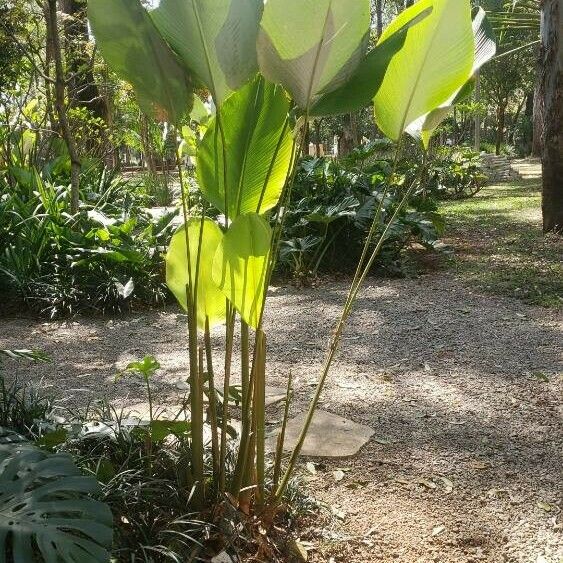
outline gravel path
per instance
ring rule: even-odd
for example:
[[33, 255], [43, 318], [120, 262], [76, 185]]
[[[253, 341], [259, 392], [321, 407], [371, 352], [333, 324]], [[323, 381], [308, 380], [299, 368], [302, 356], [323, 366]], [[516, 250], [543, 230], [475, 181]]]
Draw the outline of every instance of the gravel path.
[[[560, 563], [563, 557], [562, 518], [561, 512], [563, 453], [561, 350], [561, 321], [556, 312], [527, 306], [514, 301], [474, 294], [452, 275], [441, 272], [412, 280], [371, 280], [362, 293], [323, 397], [322, 408], [375, 428], [375, 436], [354, 459], [317, 461], [317, 475], [304, 474], [316, 498], [326, 503], [332, 517], [322, 515], [302, 532], [302, 540], [310, 543], [312, 561], [382, 562], [501, 562]], [[21, 347], [42, 349], [53, 357], [53, 364], [31, 365], [21, 361], [6, 364], [21, 378], [30, 378], [75, 406], [104, 393], [119, 405], [144, 403], [143, 388], [127, 378], [115, 383], [114, 374], [128, 362], [149, 353], [155, 355], [164, 366], [155, 384], [161, 404], [179, 402], [175, 383], [185, 375], [187, 360], [184, 347], [184, 317], [173, 308], [166, 311], [148, 311], [113, 320], [90, 318], [67, 322], [45, 322], [24, 318], [3, 318], [0, 348]], [[267, 323], [270, 385], [283, 385], [289, 370], [293, 371], [296, 391], [292, 412], [301, 412], [312, 392], [327, 339], [345, 293], [345, 282], [330, 282], [313, 289], [272, 288]], [[345, 477], [337, 482], [333, 471], [343, 468]], [[272, 407], [270, 417], [276, 419], [279, 411]]]

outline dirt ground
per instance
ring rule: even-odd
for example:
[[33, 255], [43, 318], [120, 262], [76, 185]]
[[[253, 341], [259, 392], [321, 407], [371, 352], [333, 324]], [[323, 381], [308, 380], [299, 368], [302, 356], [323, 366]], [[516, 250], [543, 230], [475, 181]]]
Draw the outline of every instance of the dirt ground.
[[[317, 474], [301, 469], [313, 497], [325, 504], [318, 518], [304, 526], [301, 537], [312, 561], [357, 563], [382, 562], [423, 563], [435, 562], [556, 563], [563, 562], [563, 436], [562, 317], [556, 310], [526, 305], [514, 299], [494, 297], [474, 292], [456, 273], [440, 271], [412, 280], [369, 280], [361, 295], [324, 393], [321, 408], [374, 428], [374, 436], [355, 458], [334, 460], [312, 459]], [[14, 375], [31, 380], [73, 405], [81, 405], [104, 394], [118, 405], [134, 405], [145, 400], [142, 386], [127, 378], [114, 382], [115, 373], [130, 361], [152, 353], [163, 365], [154, 382], [160, 404], [176, 404], [180, 396], [176, 383], [187, 376], [184, 316], [173, 307], [163, 311], [145, 311], [115, 319], [91, 318], [50, 323], [16, 316], [1, 319], [0, 348], [35, 348], [49, 353], [53, 363], [5, 362]], [[346, 282], [329, 281], [309, 290], [285, 286], [270, 289], [267, 323], [270, 385], [284, 386], [290, 369], [294, 375], [295, 395], [291, 412], [302, 412], [312, 394], [330, 330], [345, 296]], [[270, 421], [279, 420], [279, 406], [269, 408]], [[222, 337], [220, 329], [213, 336], [218, 346]]]
[[[334, 518], [324, 516], [302, 532], [313, 561], [336, 561], [467, 562], [471, 561], [557, 563], [563, 558], [561, 503], [563, 476], [562, 379], [557, 357], [561, 350], [561, 321], [556, 312], [523, 305], [515, 301], [472, 294], [458, 279], [442, 273], [413, 280], [371, 280], [363, 291], [323, 397], [322, 408], [372, 427], [376, 434], [354, 459], [317, 460], [317, 475], [305, 474], [315, 498], [326, 503]], [[156, 355], [163, 367], [156, 384], [161, 403], [176, 403], [179, 395], [175, 382], [186, 376], [186, 359], [183, 316], [173, 310], [138, 313], [121, 319], [83, 319], [67, 322], [40, 322], [22, 318], [3, 319], [0, 347], [38, 348], [52, 355], [52, 364], [11, 363], [15, 374], [30, 379], [77, 406], [104, 393], [121, 406], [144, 402], [143, 388], [127, 378], [115, 384], [114, 375], [129, 361], [149, 353]], [[267, 325], [270, 385], [282, 385], [292, 369], [296, 388], [292, 412], [301, 412], [312, 392], [330, 327], [344, 298], [345, 282], [331, 282], [314, 289], [278, 288], [271, 290]], [[332, 471], [344, 469], [344, 479], [336, 481]], [[269, 415], [277, 418], [275, 406]]]

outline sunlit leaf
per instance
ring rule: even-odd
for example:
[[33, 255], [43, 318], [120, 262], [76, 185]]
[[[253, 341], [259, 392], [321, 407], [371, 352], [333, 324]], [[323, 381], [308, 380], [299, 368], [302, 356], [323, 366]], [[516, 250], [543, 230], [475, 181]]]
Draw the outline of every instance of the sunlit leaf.
[[432, 13], [422, 21], [409, 29], [403, 46], [390, 63], [382, 83], [374, 98], [375, 119], [381, 130], [389, 137], [397, 140], [412, 122], [443, 104], [467, 82], [473, 65], [474, 44], [469, 0], [421, 0], [402, 13], [386, 28], [379, 42], [382, 43], [403, 27], [409, 20], [419, 17], [423, 11], [432, 8]]
[[149, 13], [164, 38], [184, 63], [212, 93], [217, 104], [221, 104], [231, 91], [240, 87], [257, 71], [256, 52], [256, 41], [262, 9], [262, 0], [162, 0], [158, 8]]
[[[225, 297], [213, 282], [212, 275], [212, 260], [223, 237], [221, 229], [211, 219], [203, 219], [203, 230], [201, 229], [202, 223], [200, 217], [188, 220], [187, 229], [190, 251], [190, 261], [188, 265], [186, 247], [186, 226], [182, 227], [172, 238], [166, 257], [166, 278], [168, 286], [182, 307], [187, 311], [187, 291], [186, 286], [191, 273], [192, 287], [195, 283], [196, 269], [198, 270], [197, 301], [197, 320], [199, 328], [204, 328], [207, 316], [211, 327], [223, 322], [225, 317]], [[201, 245], [199, 267], [197, 267], [198, 249], [200, 238], [201, 233]]]
[[139, 0], [88, 0], [88, 17], [99, 48], [106, 61], [113, 71], [126, 81], [130, 83], [135, 91], [139, 104], [145, 112], [159, 120], [177, 123], [190, 109], [192, 101], [192, 90], [188, 73], [181, 67], [171, 50], [158, 32]]
[[335, 90], [323, 95], [311, 109], [310, 114], [314, 116], [335, 115], [353, 112], [370, 105], [384, 78], [388, 65], [404, 44], [408, 30], [412, 25], [416, 25], [432, 12], [432, 8], [428, 7], [416, 17], [406, 22], [405, 26], [374, 47], [362, 60], [348, 81]]
[[268, 0], [265, 5], [258, 38], [258, 59], [261, 72], [271, 81], [282, 84], [290, 93], [297, 104], [302, 108], [310, 107], [321, 94], [334, 90], [346, 82], [354, 72], [365, 52], [369, 37], [370, 15], [370, 0]]
[[[229, 97], [220, 109], [221, 131], [216, 117], [211, 121], [198, 151], [197, 174], [201, 190], [208, 201], [223, 212], [227, 210], [230, 220], [245, 212], [263, 213], [277, 204], [289, 171], [292, 151], [292, 138], [287, 123], [289, 101], [282, 88], [257, 77]], [[224, 167], [226, 161], [226, 177]]]
[[473, 65], [464, 85], [460, 88], [442, 105], [416, 120], [408, 126], [407, 132], [417, 138], [421, 138], [424, 146], [428, 146], [431, 137], [436, 129], [450, 113], [456, 103], [466, 100], [473, 91], [475, 81], [474, 77], [481, 67], [494, 57], [496, 53], [496, 43], [493, 29], [487, 19], [486, 13], [481, 7], [475, 10], [473, 21], [473, 30], [475, 42], [475, 47]]
[[217, 250], [213, 264], [213, 279], [240, 314], [243, 319], [253, 328], [257, 328], [262, 313], [265, 291], [265, 283], [269, 257], [271, 237], [271, 229], [267, 221], [254, 212], [238, 216], [225, 235]]

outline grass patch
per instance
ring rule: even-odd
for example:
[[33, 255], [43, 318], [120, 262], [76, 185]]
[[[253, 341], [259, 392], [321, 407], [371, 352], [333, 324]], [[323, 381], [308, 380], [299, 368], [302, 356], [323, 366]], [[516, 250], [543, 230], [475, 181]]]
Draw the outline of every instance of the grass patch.
[[449, 241], [456, 250], [455, 265], [462, 277], [479, 288], [494, 294], [515, 297], [531, 304], [559, 308], [563, 303], [563, 245], [560, 237], [543, 234], [541, 226], [541, 184], [539, 179], [528, 179], [506, 184], [486, 187], [475, 197], [469, 200], [444, 202], [439, 210], [447, 217]]

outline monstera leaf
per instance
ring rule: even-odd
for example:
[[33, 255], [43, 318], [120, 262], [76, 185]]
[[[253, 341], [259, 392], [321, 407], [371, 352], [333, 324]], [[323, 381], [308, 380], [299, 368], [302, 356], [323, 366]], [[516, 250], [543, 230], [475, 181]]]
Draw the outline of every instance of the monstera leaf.
[[257, 45], [259, 66], [263, 75], [273, 82], [282, 84], [301, 108], [309, 108], [324, 93], [334, 90], [347, 81], [361, 61], [368, 44], [370, 25], [370, 0], [268, 0], [265, 4]]
[[171, 50], [159, 34], [139, 0], [88, 0], [88, 17], [98, 46], [105, 60], [115, 73], [132, 85], [141, 108], [147, 113], [162, 121], [178, 123], [184, 114], [191, 108], [192, 91], [188, 74], [179, 64]]
[[236, 218], [225, 235], [217, 250], [213, 263], [213, 278], [215, 282], [239, 313], [244, 321], [253, 328], [257, 328], [261, 318], [264, 302], [266, 277], [270, 255], [271, 229], [267, 221], [255, 213], [249, 213]]
[[185, 64], [211, 92], [217, 105], [221, 105], [230, 92], [240, 87], [257, 72], [256, 49], [256, 42], [262, 9], [262, 0], [161, 0], [159, 7], [149, 13], [164, 38]]
[[64, 454], [48, 454], [32, 446], [18, 444], [14, 445], [0, 445], [0, 561], [13, 561], [17, 563], [24, 563], [43, 560], [47, 562], [84, 563], [106, 562], [110, 559], [108, 551], [112, 542], [112, 513], [106, 505], [88, 496], [98, 491], [98, 483], [94, 478], [82, 476], [70, 457]]
[[474, 57], [474, 42], [472, 30], [470, 0], [421, 0], [402, 13], [386, 28], [379, 41], [381, 45], [409, 21], [420, 17], [421, 13], [431, 8], [432, 12], [428, 16], [408, 30], [403, 46], [391, 60], [381, 85], [373, 100], [376, 121], [381, 130], [392, 139], [397, 140], [411, 123], [447, 102], [465, 83], [472, 69]]
[[472, 68], [464, 85], [455, 92], [448, 101], [415, 121], [408, 126], [407, 132], [414, 137], [421, 139], [426, 148], [429, 143], [430, 139], [435, 130], [445, 118], [449, 115], [455, 104], [467, 99], [474, 89], [474, 77], [481, 67], [494, 57], [496, 53], [496, 42], [494, 32], [487, 18], [485, 11], [481, 8], [475, 8], [473, 19], [473, 29], [475, 44], [474, 59]]
[[289, 101], [282, 88], [266, 81], [261, 76], [256, 78], [230, 96], [219, 110], [221, 123], [216, 118], [211, 121], [198, 151], [197, 174], [202, 193], [209, 202], [233, 219], [242, 213], [252, 212], [263, 213], [277, 204], [289, 171], [292, 152], [292, 138], [287, 122]]
[[[191, 272], [192, 287], [194, 287], [197, 269], [197, 318], [198, 326], [203, 330], [207, 317], [211, 327], [223, 322], [225, 317], [225, 297], [213, 282], [212, 275], [212, 260], [223, 237], [221, 229], [210, 219], [206, 219], [194, 218], [187, 222], [187, 236], [189, 243], [190, 264], [188, 260], [186, 236], [186, 225], [177, 231], [172, 238], [166, 257], [166, 280], [168, 286], [182, 307], [187, 311], [187, 298], [186, 287]], [[199, 265], [198, 264], [198, 251], [201, 234], [201, 241]]]

